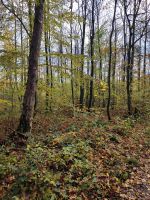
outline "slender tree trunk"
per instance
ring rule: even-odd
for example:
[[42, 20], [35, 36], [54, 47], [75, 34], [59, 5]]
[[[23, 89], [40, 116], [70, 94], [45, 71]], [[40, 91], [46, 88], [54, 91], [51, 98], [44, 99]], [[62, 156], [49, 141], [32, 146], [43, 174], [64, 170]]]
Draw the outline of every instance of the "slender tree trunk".
[[[100, 33], [100, 22], [99, 24], [100, 17], [99, 19], [100, 15], [100, 12], [97, 0], [96, 2], [97, 16], [97, 21], [98, 33], [97, 37], [99, 38], [97, 38], [99, 47], [98, 46], [99, 60], [99, 85], [98, 90], [99, 98], [100, 100], [100, 93], [101, 95], [100, 87], [100, 83], [102, 80], [102, 57], [101, 53], [102, 55], [101, 48], [101, 42], [100, 38], [101, 40], [100, 36], [101, 38]], [[101, 105], [101, 103], [99, 99], [99, 108]]]
[[49, 108], [50, 106], [50, 111], [52, 111], [52, 107], [53, 95], [52, 90], [53, 92], [53, 71], [51, 59], [51, 54], [50, 56], [51, 51], [51, 47], [50, 43], [51, 39], [50, 35], [50, 31], [49, 29], [48, 42], [49, 40], [48, 47], [49, 59], [50, 73], [50, 86], [51, 90], [50, 99], [50, 103]]
[[129, 43], [127, 55], [128, 59], [127, 64], [127, 69], [126, 67], [127, 73], [127, 99], [128, 113], [130, 116], [131, 112], [131, 90], [130, 92], [131, 82], [130, 74], [131, 66], [131, 41], [132, 37], [131, 39], [132, 34], [130, 31], [129, 38]]
[[[24, 53], [23, 49], [24, 51], [23, 44], [23, 28], [21, 23], [20, 26], [20, 32], [21, 38], [20, 36], [21, 42], [20, 40], [21, 46], [21, 86], [23, 87], [25, 83], [25, 58]], [[20, 108], [21, 108], [23, 96], [21, 95], [22, 96], [18, 95], [20, 96], [18, 97], [20, 102]]]
[[83, 2], [82, 0], [82, 4], [84, 2], [84, 12], [83, 21], [82, 36], [81, 52], [82, 57], [83, 56], [81, 65], [80, 78], [81, 79], [80, 82], [80, 106], [81, 110], [83, 108], [84, 100], [84, 75], [83, 77], [84, 71], [84, 53], [85, 37], [86, 24], [86, 20], [87, 4], [87, 0], [84, 0]]
[[34, 23], [33, 32], [30, 45], [29, 63], [28, 70], [28, 76], [26, 88], [23, 103], [23, 109], [21, 114], [20, 121], [17, 131], [21, 133], [24, 133], [31, 132], [32, 126], [33, 116], [34, 112], [35, 100], [35, 96], [37, 88], [37, 84], [38, 66], [38, 60], [40, 51], [40, 47], [42, 34], [43, 20], [44, 4], [44, 0], [40, 0], [36, 3], [35, 8], [35, 12]]
[[73, 68], [72, 56], [73, 52], [73, 46], [72, 35], [73, 29], [72, 25], [73, 21], [73, 15], [72, 17], [73, 13], [72, 11], [73, 7], [73, 0], [71, 0], [70, 6], [71, 12], [71, 18], [70, 29], [71, 43], [71, 52], [70, 50], [71, 56], [71, 87], [72, 101], [73, 107], [75, 103], [74, 100], [74, 84], [73, 75], [74, 77]]
[[116, 20], [115, 22], [115, 32], [114, 47], [114, 56], [112, 64], [113, 65], [112, 68], [112, 94], [113, 92], [112, 97], [112, 109], [114, 109], [115, 103], [115, 99], [116, 99], [115, 95], [117, 95], [115, 93], [116, 89], [115, 84], [116, 80], [115, 82], [116, 70], [117, 56], [117, 33]]
[[[125, 11], [124, 12], [123, 27], [123, 44], [124, 48], [123, 59], [123, 72], [122, 79], [124, 83], [125, 81], [126, 68], [127, 60], [127, 35], [126, 24], [126, 20]], [[123, 8], [125, 9], [125, 7]]]
[[141, 46], [142, 42], [140, 38], [139, 45], [139, 54], [138, 67], [138, 92], [140, 92], [140, 88], [141, 74]]
[[131, 115], [132, 113], [132, 91], [133, 73], [134, 58], [135, 50], [135, 41], [136, 23], [136, 19], [138, 15], [139, 10], [141, 2], [141, 0], [138, 1], [134, 0], [133, 3], [133, 10], [132, 21], [129, 17], [129, 14], [127, 12], [127, 3], [128, 2], [124, 1], [124, 5], [125, 13], [128, 23], [129, 29], [129, 39], [127, 55], [127, 88], [127, 98], [128, 114]]
[[112, 27], [110, 35], [109, 44], [109, 60], [108, 75], [108, 97], [107, 108], [107, 112], [108, 120], [111, 120], [110, 112], [110, 108], [111, 94], [111, 75], [112, 59], [112, 40], [114, 29], [116, 15], [117, 1], [118, 0], [115, 0], [114, 12], [113, 17], [112, 23]]
[[23, 46], [23, 32], [22, 25], [21, 23], [20, 28], [21, 42], [21, 71], [22, 69], [21, 74], [21, 83], [23, 87], [24, 84], [24, 63], [25, 65], [24, 59]]
[[[144, 41], [144, 53], [143, 68], [143, 79], [144, 77], [143, 86], [143, 92], [145, 98], [145, 94], [146, 82], [146, 61], [147, 47], [147, 38], [148, 36], [147, 31], [147, 27], [146, 25], [146, 29], [145, 32], [146, 30]], [[145, 19], [145, 23], [147, 23], [147, 17], [148, 19], [147, 12], [148, 12], [147, 9], [147, 0], [146, 0], [145, 4], [146, 2], [145, 11], [146, 14]]]
[[91, 60], [91, 74], [89, 75], [91, 75], [90, 79], [91, 77], [90, 83], [89, 102], [88, 107], [88, 111], [90, 111], [91, 107], [92, 109], [93, 103], [93, 86], [94, 70], [94, 57], [93, 59], [94, 53], [94, 43], [95, 29], [94, 25], [95, 21], [94, 11], [95, 7], [95, 0], [92, 0], [92, 15], [91, 24], [90, 39], [90, 52], [91, 56], [90, 54]]
[[90, 64], [88, 60], [87, 63], [87, 74], [88, 78], [86, 80], [86, 107], [88, 107], [89, 93], [89, 81], [90, 73], [89, 75], [90, 68]]
[[49, 84], [50, 86], [49, 81], [49, 69], [48, 54], [48, 34], [46, 30], [45, 30], [44, 34], [45, 38], [45, 51], [46, 57], [45, 55], [46, 63], [46, 92], [45, 103], [45, 107], [47, 113], [49, 110]]

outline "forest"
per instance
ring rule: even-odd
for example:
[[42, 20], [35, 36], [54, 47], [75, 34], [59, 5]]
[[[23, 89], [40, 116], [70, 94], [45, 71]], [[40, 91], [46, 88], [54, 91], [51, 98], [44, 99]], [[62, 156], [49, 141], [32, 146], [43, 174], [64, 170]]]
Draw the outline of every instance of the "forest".
[[0, 199], [5, 200], [140, 200], [150, 200], [150, 0], [0, 0], [0, 137]]

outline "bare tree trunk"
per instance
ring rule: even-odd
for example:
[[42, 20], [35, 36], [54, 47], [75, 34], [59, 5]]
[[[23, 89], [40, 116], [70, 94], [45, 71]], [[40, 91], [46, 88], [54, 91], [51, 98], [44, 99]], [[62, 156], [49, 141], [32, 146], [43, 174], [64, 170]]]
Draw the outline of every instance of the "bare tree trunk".
[[72, 58], [73, 48], [72, 37], [73, 27], [72, 29], [73, 17], [72, 19], [73, 11], [72, 13], [73, 7], [73, 0], [71, 0], [70, 7], [71, 11], [71, 15], [70, 30], [71, 44], [71, 52], [70, 50], [71, 56], [71, 88], [72, 102], [73, 107], [75, 103], [74, 100], [74, 81], [73, 78], [74, 80], [73, 75], [74, 77], [73, 73], [74, 75], [73, 70], [73, 65]]
[[[123, 44], [124, 48], [123, 57], [123, 72], [122, 79], [124, 83], [125, 81], [126, 67], [127, 62], [126, 64], [127, 60], [127, 35], [126, 24], [126, 20], [125, 11], [124, 11], [123, 26]], [[124, 8], [125, 10], [125, 7]]]
[[[24, 53], [23, 49], [24, 51], [23, 44], [23, 28], [21, 23], [20, 26], [20, 32], [21, 38], [20, 36], [21, 42], [20, 40], [21, 46], [21, 86], [23, 87], [25, 83], [25, 58]], [[19, 96], [19, 100], [21, 104], [19, 105], [22, 106], [22, 102], [23, 96], [21, 96], [23, 95]]]
[[114, 29], [116, 15], [117, 1], [118, 0], [115, 0], [114, 12], [113, 17], [112, 23], [112, 27], [110, 35], [109, 44], [109, 60], [108, 75], [108, 97], [107, 108], [107, 112], [108, 120], [111, 120], [110, 112], [110, 108], [111, 94], [111, 75], [112, 59], [112, 40]]
[[[147, 47], [147, 34], [148, 36], [147, 31], [147, 27], [146, 25], [146, 29], [145, 32], [146, 30], [144, 41], [144, 54], [143, 69], [143, 79], [144, 77], [143, 86], [143, 92], [145, 98], [145, 94], [146, 80], [146, 61]], [[148, 19], [147, 13], [148, 15], [147, 11], [148, 12], [147, 4], [147, 0], [146, 0], [145, 5], [146, 3], [145, 8], [145, 16], [146, 14], [145, 19], [145, 23], [147, 23], [147, 17]]]
[[83, 108], [84, 98], [84, 75], [83, 77], [84, 71], [84, 53], [85, 37], [86, 21], [86, 17], [87, 13], [86, 15], [87, 9], [87, 0], [83, 0], [82, 3], [84, 2], [84, 11], [83, 15], [84, 13], [83, 19], [83, 23], [82, 34], [82, 38], [81, 51], [81, 55], [83, 56], [82, 60], [83, 59], [81, 64], [80, 79], [81, 79], [80, 82], [80, 106], [81, 110]]
[[128, 59], [127, 64], [127, 70], [126, 68], [127, 72], [127, 99], [128, 113], [130, 116], [131, 112], [131, 79], [130, 74], [131, 76], [130, 70], [131, 72], [131, 66], [130, 68], [131, 64], [131, 41], [132, 37], [131, 39], [132, 33], [133, 32], [130, 32], [129, 37], [129, 43], [127, 55]]
[[133, 3], [133, 9], [132, 20], [131, 20], [129, 16], [130, 16], [127, 12], [128, 4], [127, 6], [127, 1], [124, 1], [124, 7], [125, 13], [129, 28], [129, 40], [128, 44], [127, 59], [127, 92], [127, 98], [128, 114], [131, 115], [132, 113], [132, 91], [133, 73], [134, 56], [135, 50], [135, 43], [141, 38], [137, 38], [139, 39], [135, 41], [136, 22], [136, 18], [137, 18], [141, 2], [141, 0], [134, 0]]
[[49, 81], [49, 69], [48, 54], [48, 35], [47, 30], [44, 31], [45, 41], [45, 51], [46, 57], [45, 55], [46, 63], [46, 92], [45, 103], [45, 107], [47, 113], [49, 110], [49, 84], [50, 86]]
[[[100, 11], [99, 6], [97, 0], [96, 2], [97, 16], [97, 22], [98, 32], [98, 36], [97, 41], [98, 39], [98, 44], [99, 48], [98, 46], [99, 60], [99, 84], [100, 86], [100, 81], [102, 81], [102, 56], [101, 53], [102, 55], [101, 49], [101, 45], [100, 36], [101, 38], [100, 33], [100, 22], [99, 24], [100, 17], [99, 19], [100, 15]], [[101, 91], [99, 86], [98, 90], [99, 98], [100, 100], [100, 97]], [[99, 108], [101, 105], [101, 103], [99, 99]]]
[[51, 90], [50, 99], [50, 103], [49, 108], [50, 106], [50, 111], [52, 111], [52, 105], [53, 97], [52, 93], [53, 87], [53, 70], [52, 66], [51, 57], [50, 52], [51, 54], [51, 47], [50, 42], [51, 38], [50, 35], [50, 31], [49, 29], [48, 40], [49, 41], [48, 48], [49, 58], [50, 72], [50, 84]]
[[29, 63], [28, 70], [28, 76], [26, 88], [23, 103], [23, 109], [21, 114], [20, 121], [17, 131], [21, 133], [24, 133], [31, 132], [32, 127], [32, 123], [34, 111], [35, 101], [35, 94], [37, 89], [37, 85], [38, 65], [38, 60], [40, 51], [40, 47], [42, 34], [43, 20], [44, 4], [44, 0], [40, 0], [36, 3], [35, 8], [35, 14], [34, 23], [33, 32], [30, 45]]
[[140, 38], [139, 45], [139, 53], [138, 57], [139, 55], [138, 64], [138, 92], [140, 92], [140, 87], [141, 73], [141, 43], [142, 43]]
[[94, 11], [95, 7], [95, 0], [92, 0], [92, 15], [91, 24], [90, 39], [90, 46], [91, 50], [90, 55], [91, 53], [90, 57], [91, 55], [91, 72], [90, 76], [91, 74], [90, 80], [91, 78], [90, 83], [90, 89], [89, 100], [88, 108], [89, 112], [91, 108], [92, 108], [93, 104], [93, 86], [94, 70], [94, 57], [93, 59], [94, 53], [94, 43], [95, 29], [94, 25], [95, 21]]
[[116, 90], [115, 83], [116, 82], [115, 79], [116, 73], [116, 69], [117, 55], [117, 33], [116, 20], [115, 23], [115, 32], [114, 47], [114, 58], [112, 64], [113, 64], [112, 69], [112, 94], [113, 92], [112, 97], [112, 109], [114, 109], [115, 103], [115, 98], [116, 100], [115, 94]]

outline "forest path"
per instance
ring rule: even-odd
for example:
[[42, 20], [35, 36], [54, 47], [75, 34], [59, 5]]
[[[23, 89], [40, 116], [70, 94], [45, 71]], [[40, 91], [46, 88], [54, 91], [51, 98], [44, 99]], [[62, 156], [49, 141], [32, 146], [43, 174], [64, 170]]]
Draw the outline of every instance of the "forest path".
[[[147, 130], [147, 134], [144, 133], [147, 127], [145, 127], [145, 125], [137, 124], [134, 130], [132, 131], [134, 132], [132, 137], [136, 139], [137, 141], [136, 149], [134, 153], [138, 155], [138, 165], [132, 168], [131, 177], [128, 179], [121, 185], [120, 190], [120, 195], [121, 199], [128, 200], [150, 200], [150, 131], [149, 127]], [[132, 152], [132, 147], [131, 150]]]
[[120, 189], [120, 197], [121, 195], [122, 199], [135, 200], [150, 200], [150, 150], [148, 149], [147, 148], [147, 152], [142, 152], [140, 159], [140, 163], [138, 167], [132, 170], [134, 171], [131, 174], [131, 178], [126, 181], [122, 186]]
[[[99, 184], [104, 188], [109, 191], [108, 194], [109, 194], [107, 198], [104, 197], [103, 200], [150, 200], [150, 132], [149, 125], [140, 124], [136, 123], [134, 127], [130, 131], [127, 135], [121, 136], [123, 128], [120, 130], [121, 124], [117, 125], [114, 123], [108, 126], [107, 131], [101, 138], [101, 142], [104, 135], [104, 142], [106, 146], [104, 148], [96, 150], [94, 161], [97, 166], [97, 175], [102, 183], [103, 184]], [[109, 134], [110, 141], [107, 139]]]

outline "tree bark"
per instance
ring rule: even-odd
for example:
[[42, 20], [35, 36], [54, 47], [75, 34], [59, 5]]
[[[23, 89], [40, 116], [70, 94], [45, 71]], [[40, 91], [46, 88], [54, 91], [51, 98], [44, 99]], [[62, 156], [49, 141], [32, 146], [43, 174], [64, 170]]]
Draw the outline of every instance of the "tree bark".
[[140, 88], [141, 74], [141, 56], [142, 42], [140, 38], [139, 45], [139, 53], [138, 58], [139, 56], [138, 63], [138, 91], [140, 94]]
[[48, 54], [48, 35], [47, 30], [44, 31], [45, 41], [45, 51], [46, 57], [45, 55], [46, 65], [46, 89], [45, 104], [45, 109], [47, 113], [49, 110], [49, 87], [50, 83], [49, 78], [49, 69]]
[[73, 68], [72, 54], [73, 52], [73, 40], [72, 39], [73, 27], [72, 22], [73, 24], [73, 0], [71, 0], [70, 5], [71, 16], [70, 27], [70, 35], [71, 41], [70, 39], [71, 44], [70, 49], [71, 47], [70, 51], [71, 57], [71, 90], [72, 102], [73, 108], [75, 103], [74, 96], [74, 80], [73, 75], [74, 77]]
[[37, 84], [38, 66], [38, 60], [40, 51], [40, 47], [42, 34], [43, 22], [44, 2], [44, 0], [40, 0], [36, 3], [35, 8], [35, 12], [34, 23], [33, 32], [30, 45], [29, 61], [28, 70], [28, 76], [26, 88], [24, 96], [23, 105], [23, 109], [21, 114], [20, 121], [17, 131], [21, 133], [24, 133], [31, 132], [32, 128], [32, 124], [34, 111], [35, 101], [35, 96], [37, 88]]
[[[143, 97], [145, 97], [145, 93], [146, 83], [146, 61], [147, 47], [147, 40], [148, 36], [147, 29], [148, 29], [146, 25], [146, 29], [145, 32], [146, 30], [144, 41], [144, 53], [143, 68], [143, 79], [144, 77], [143, 86], [143, 91], [144, 89]], [[145, 8], [145, 16], [146, 14], [145, 19], [145, 24], [147, 21], [148, 15], [147, 17], [148, 13], [148, 9], [147, 6], [148, 8], [147, 1], [148, 0], [146, 0], [145, 5], [146, 3]]]
[[[135, 43], [139, 40], [135, 40], [136, 23], [136, 19], [138, 15], [139, 10], [141, 2], [141, 0], [138, 1], [138, 2], [135, 0], [133, 2], [133, 13], [132, 15], [130, 14], [132, 17], [133, 15], [132, 20], [129, 19], [129, 14], [127, 12], [127, 7], [128, 9], [127, 3], [128, 2], [124, 1], [124, 9], [125, 13], [129, 28], [129, 38], [128, 42], [127, 59], [127, 69], [126, 67], [127, 73], [127, 100], [128, 114], [131, 115], [132, 113], [132, 91], [133, 73], [134, 56], [135, 50]], [[140, 39], [139, 37], [138, 39]]]
[[84, 100], [84, 75], [83, 77], [84, 71], [84, 53], [85, 37], [86, 23], [87, 7], [87, 0], [85, 0], [81, 2], [84, 2], [84, 11], [83, 15], [84, 14], [83, 18], [82, 37], [81, 52], [82, 57], [83, 56], [81, 65], [80, 80], [81, 78], [80, 83], [80, 106], [81, 110], [83, 108]]
[[116, 74], [116, 70], [117, 56], [117, 29], [116, 20], [115, 23], [115, 32], [114, 47], [114, 56], [112, 64], [113, 62], [112, 66], [113, 64], [112, 69], [112, 109], [114, 109], [115, 103], [115, 102], [116, 96], [115, 98], [116, 93], [115, 95], [116, 89], [116, 84], [115, 86], [116, 79], [115, 81]]
[[107, 79], [108, 83], [108, 97], [107, 108], [107, 112], [108, 120], [111, 120], [110, 112], [110, 108], [111, 94], [111, 76], [112, 60], [112, 39], [114, 30], [115, 26], [114, 28], [115, 23], [116, 13], [117, 4], [117, 0], [115, 0], [114, 15], [113, 13], [112, 27], [110, 35], [109, 44], [109, 60], [108, 75], [108, 81]]
[[91, 27], [90, 40], [91, 56], [90, 54], [91, 58], [91, 65], [90, 84], [89, 99], [88, 110], [89, 112], [92, 107], [93, 105], [93, 86], [94, 70], [94, 57], [93, 59], [94, 53], [94, 43], [95, 29], [94, 25], [95, 21], [94, 11], [95, 5], [95, 0], [92, 0], [92, 12]]

